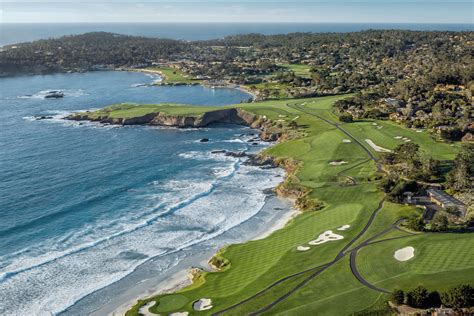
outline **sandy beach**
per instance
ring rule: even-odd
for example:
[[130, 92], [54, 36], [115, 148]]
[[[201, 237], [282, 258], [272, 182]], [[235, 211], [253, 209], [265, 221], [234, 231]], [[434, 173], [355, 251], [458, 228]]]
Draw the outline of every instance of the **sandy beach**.
[[[214, 246], [209, 247], [204, 251], [196, 251], [182, 259], [174, 266], [162, 274], [151, 275], [141, 281], [137, 278], [126, 286], [122, 286], [118, 289], [111, 290], [113, 295], [108, 293], [100, 306], [90, 313], [95, 316], [109, 315], [118, 316], [124, 315], [126, 311], [136, 304], [137, 300], [165, 293], [175, 292], [180, 289], [187, 286], [191, 283], [189, 276], [190, 269], [194, 267], [206, 270], [212, 270], [207, 261], [221, 248], [229, 244], [261, 239], [268, 237], [270, 234], [282, 228], [290, 221], [300, 213], [293, 208], [293, 201], [289, 199], [279, 197], [275, 195], [269, 195], [263, 208], [257, 215], [235, 228], [223, 234], [220, 242], [216, 242]], [[150, 269], [146, 264], [141, 270], [148, 270]], [[70, 314], [74, 313], [74, 308], [73, 310], [65, 314]], [[182, 258], [178, 253], [175, 257]], [[99, 292], [95, 296], [100, 296]], [[97, 301], [97, 297], [92, 299]], [[81, 304], [86, 304], [87, 300]]]

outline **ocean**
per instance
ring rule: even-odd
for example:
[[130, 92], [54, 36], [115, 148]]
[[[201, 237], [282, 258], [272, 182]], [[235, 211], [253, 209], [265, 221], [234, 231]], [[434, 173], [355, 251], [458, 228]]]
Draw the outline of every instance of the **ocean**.
[[[243, 126], [223, 125], [200, 129], [183, 129], [131, 126], [123, 127], [67, 121], [61, 118], [74, 111], [93, 109], [120, 102], [152, 103], [167, 102], [213, 105], [233, 104], [249, 98], [243, 91], [228, 89], [211, 89], [198, 86], [182, 87], [140, 87], [136, 85], [155, 81], [156, 77], [139, 73], [111, 71], [8, 78], [0, 78], [0, 175], [0, 315], [47, 315], [60, 313], [72, 315], [89, 314], [138, 284], [157, 277], [166, 278], [174, 270], [186, 268], [196, 257], [208, 256], [219, 247], [252, 237], [289, 209], [288, 202], [267, 195], [263, 190], [274, 187], [283, 180], [281, 169], [263, 169], [242, 164], [242, 159], [211, 153], [216, 150], [224, 150], [257, 152], [269, 145], [260, 141], [256, 146], [247, 141], [258, 132]], [[63, 99], [43, 99], [44, 91], [60, 89], [66, 93]], [[37, 115], [52, 117], [45, 120], [36, 120]], [[203, 138], [209, 138], [209, 143], [199, 142]]]
[[54, 38], [66, 35], [79, 34], [88, 32], [101, 31], [130, 35], [188, 40], [202, 40], [220, 38], [231, 35], [250, 33], [273, 34], [283, 34], [295, 32], [351, 32], [372, 29], [395, 29], [418, 30], [457, 31], [474, 31], [474, 24], [451, 24], [377, 23], [132, 23], [69, 23], [65, 24], [51, 23], [27, 24], [0, 24], [0, 46], [17, 43], [49, 38]]

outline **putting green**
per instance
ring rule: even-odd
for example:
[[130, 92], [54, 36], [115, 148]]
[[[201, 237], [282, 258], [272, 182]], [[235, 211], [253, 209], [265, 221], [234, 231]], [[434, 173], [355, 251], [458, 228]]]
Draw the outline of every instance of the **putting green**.
[[158, 300], [156, 305], [151, 308], [151, 311], [160, 313], [174, 311], [178, 310], [188, 303], [189, 301], [187, 297], [183, 295], [167, 295], [169, 296], [164, 296], [162, 297]]
[[[420, 284], [433, 289], [442, 290], [463, 283], [474, 283], [474, 239], [472, 234], [457, 234], [449, 233], [435, 234], [421, 234], [420, 235], [401, 239], [377, 243], [361, 249], [357, 258], [359, 272], [372, 283], [390, 290], [397, 288], [407, 289]], [[409, 246], [415, 247], [414, 257], [408, 261], [402, 262], [396, 260], [393, 255], [396, 250]]]

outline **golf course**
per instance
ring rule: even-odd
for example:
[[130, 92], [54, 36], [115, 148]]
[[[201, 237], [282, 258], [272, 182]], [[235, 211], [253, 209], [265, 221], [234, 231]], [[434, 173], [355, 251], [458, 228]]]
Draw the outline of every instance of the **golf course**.
[[[174, 313], [188, 313], [192, 315], [252, 315], [257, 314], [280, 315], [340, 315], [377, 313], [382, 314], [390, 313], [387, 301], [393, 289], [408, 290], [421, 284], [431, 290], [443, 290], [455, 285], [474, 282], [474, 235], [467, 233], [422, 233], [409, 231], [402, 226], [404, 219], [420, 215], [422, 210], [410, 206], [395, 204], [385, 200], [384, 193], [377, 189], [377, 184], [384, 176], [378, 164], [382, 152], [379, 148], [390, 151], [400, 144], [408, 142], [418, 144], [423, 155], [442, 160], [453, 160], [460, 144], [438, 142], [425, 130], [410, 129], [390, 121], [366, 120], [343, 124], [333, 112], [333, 103], [346, 95], [301, 99], [267, 101], [223, 107], [218, 109], [238, 107], [259, 117], [263, 117], [283, 129], [297, 131], [296, 136], [280, 141], [261, 154], [278, 160], [296, 162], [298, 167], [288, 174], [279, 192], [304, 191], [307, 199], [314, 202], [284, 227], [265, 238], [228, 246], [217, 254], [214, 261], [223, 262], [220, 270], [195, 274], [193, 284], [176, 292], [142, 299], [127, 312], [127, 316], [138, 315], [141, 307], [148, 305], [151, 313], [166, 315]], [[173, 115], [197, 116], [217, 108], [170, 104], [134, 106], [121, 104], [90, 113], [90, 117], [130, 118], [158, 112]], [[393, 256], [395, 252], [406, 247], [413, 250], [411, 256], [403, 254], [401, 261]], [[208, 306], [198, 311], [194, 304], [202, 299], [210, 300]], [[311, 205], [321, 206], [312, 209]]]

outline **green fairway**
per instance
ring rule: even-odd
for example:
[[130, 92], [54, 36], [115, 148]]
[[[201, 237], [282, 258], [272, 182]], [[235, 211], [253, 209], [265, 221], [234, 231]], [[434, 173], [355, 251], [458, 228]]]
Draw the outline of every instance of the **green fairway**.
[[160, 66], [162, 67], [152, 67], [144, 69], [146, 70], [150, 70], [158, 72], [162, 75], [163, 79], [162, 77], [164, 83], [175, 84], [183, 83], [186, 84], [192, 84], [199, 83], [199, 80], [198, 80], [187, 74], [186, 74], [180, 70], [172, 67]]
[[[432, 135], [430, 135], [427, 130], [414, 129], [409, 129], [391, 121], [369, 120], [371, 121], [356, 122], [347, 124], [343, 124], [345, 128], [360, 139], [370, 139], [377, 145], [391, 150], [401, 144], [405, 143], [403, 138], [408, 139], [412, 142], [418, 144], [423, 152], [431, 156], [436, 159], [443, 160], [452, 160], [459, 149], [459, 144], [440, 143], [434, 140]], [[375, 154], [379, 154], [372, 149], [371, 149]]]
[[[452, 159], [458, 147], [434, 141], [426, 132], [417, 132], [390, 122], [359, 122], [348, 124], [340, 124], [332, 111], [333, 102], [346, 96], [332, 96], [318, 98], [269, 101], [229, 106], [219, 108], [239, 107], [285, 126], [294, 121], [299, 126], [300, 134], [298, 138], [278, 143], [264, 152], [274, 157], [299, 162], [299, 169], [284, 183], [287, 188], [306, 187], [310, 198], [325, 203], [322, 210], [305, 212], [294, 219], [284, 228], [263, 239], [229, 246], [218, 254], [230, 262], [230, 266], [222, 272], [203, 272], [196, 283], [173, 294], [159, 295], [139, 302], [127, 315], [137, 315], [139, 308], [153, 299], [158, 303], [150, 309], [156, 313], [186, 312], [194, 313], [192, 303], [202, 298], [211, 298], [213, 308], [198, 314], [207, 315], [226, 309], [225, 315], [240, 315], [260, 311], [269, 314], [297, 314], [317, 312], [322, 315], [343, 315], [360, 312], [386, 310], [387, 295], [368, 288], [353, 276], [349, 263], [349, 253], [355, 247], [364, 245], [364, 241], [384, 231], [388, 233], [373, 239], [380, 242], [360, 248], [357, 257], [357, 266], [364, 278], [382, 288], [390, 290], [396, 287], [409, 288], [419, 282], [435, 288], [445, 281], [450, 285], [461, 282], [463, 273], [474, 271], [473, 257], [474, 251], [462, 251], [471, 246], [474, 239], [471, 235], [435, 234], [412, 235], [391, 227], [397, 220], [419, 214], [416, 208], [387, 202], [380, 204], [384, 196], [377, 188], [377, 180], [380, 176], [375, 163], [364, 149], [371, 148], [363, 141], [368, 138], [378, 145], [393, 149], [400, 141], [395, 136], [409, 137], [412, 141], [419, 144], [425, 152], [439, 159]], [[198, 115], [218, 108], [170, 104], [137, 106], [127, 104], [110, 107], [93, 114], [117, 117], [130, 117], [160, 112], [172, 115]], [[344, 238], [309, 247], [308, 251], [297, 251], [297, 246], [305, 246], [328, 229]], [[415, 259], [406, 263], [394, 261], [393, 251], [410, 244], [417, 249]], [[350, 225], [349, 229], [342, 231], [336, 229], [344, 225]], [[330, 165], [336, 161], [345, 161], [343, 165]], [[452, 249], [454, 259], [446, 259]], [[460, 240], [458, 246], [450, 247], [456, 240]], [[439, 279], [431, 277], [436, 273], [442, 275]], [[389, 242], [380, 240], [397, 237]]]
[[[445, 290], [460, 283], [474, 283], [474, 239], [472, 234], [459, 234], [448, 233], [444, 234], [427, 234], [373, 244], [361, 249], [358, 258], [358, 266], [360, 273], [373, 283], [391, 290], [397, 288], [408, 289], [418, 285], [423, 285], [428, 288], [439, 290]], [[415, 256], [410, 260], [403, 262], [398, 261], [392, 256], [397, 249], [410, 246], [415, 247]]]
[[301, 77], [306, 78], [310, 78], [311, 76], [311, 66], [303, 64], [281, 64], [278, 66], [280, 66], [289, 70], [293, 71], [295, 75]]

